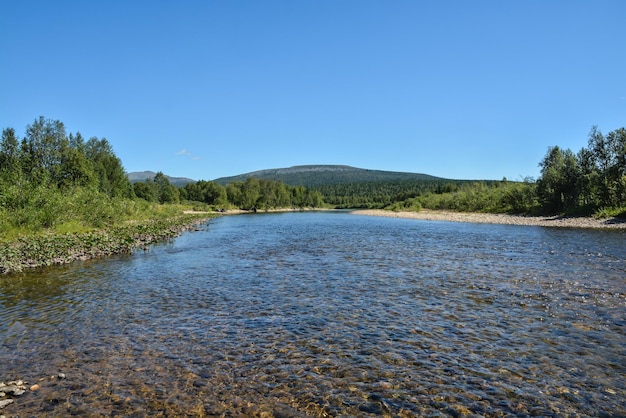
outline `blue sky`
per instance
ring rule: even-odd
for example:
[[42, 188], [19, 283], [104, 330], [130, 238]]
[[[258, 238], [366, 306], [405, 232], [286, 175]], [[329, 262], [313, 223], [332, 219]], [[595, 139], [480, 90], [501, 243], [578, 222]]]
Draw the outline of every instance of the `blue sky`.
[[108, 139], [128, 171], [159, 170], [169, 175], [208, 180], [257, 170], [307, 164], [345, 164], [363, 168], [424, 173], [448, 178], [469, 179], [518, 179], [539, 175], [538, 163], [552, 144], [577, 151], [586, 144], [588, 131], [596, 124], [605, 133], [626, 125], [626, 1], [563, 1], [417, 1], [322, 0], [248, 1], [39, 1], [0, 1], [0, 128], [13, 127], [20, 136], [39, 115], [64, 122], [68, 131]]

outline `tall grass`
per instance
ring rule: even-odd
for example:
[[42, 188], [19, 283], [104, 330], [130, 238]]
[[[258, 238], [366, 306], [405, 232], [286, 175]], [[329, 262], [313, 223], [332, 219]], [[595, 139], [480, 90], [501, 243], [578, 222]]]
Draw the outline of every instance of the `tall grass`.
[[396, 202], [387, 208], [394, 210], [401, 210], [418, 211], [422, 209], [447, 210], [471, 212], [531, 214], [540, 209], [536, 196], [534, 184], [523, 182], [502, 182], [490, 184], [476, 182], [464, 185], [453, 191], [441, 193], [427, 192], [400, 202]]
[[8, 241], [21, 237], [46, 233], [80, 233], [100, 229], [106, 229], [132, 222], [170, 218], [181, 214], [186, 209], [190, 209], [191, 205], [162, 205], [148, 202], [142, 199], [133, 199], [118, 197], [112, 198], [94, 189], [78, 187], [62, 191], [55, 188], [31, 184], [24, 187], [9, 185], [0, 189], [0, 241]]
[[191, 205], [176, 205], [152, 203], [143, 200], [108, 196], [92, 189], [79, 187], [64, 191], [49, 187], [37, 186], [23, 187], [9, 186], [0, 189], [0, 273], [20, 271], [26, 268], [71, 262], [75, 260], [128, 252], [137, 247], [174, 236], [207, 215], [186, 215], [183, 210], [190, 209]]

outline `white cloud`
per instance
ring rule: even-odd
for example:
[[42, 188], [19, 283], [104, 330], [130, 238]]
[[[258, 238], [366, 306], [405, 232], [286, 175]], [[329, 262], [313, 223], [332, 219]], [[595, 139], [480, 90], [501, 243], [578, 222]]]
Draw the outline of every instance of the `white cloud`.
[[177, 155], [186, 155], [191, 156], [192, 154], [191, 152], [185, 149], [182, 149], [175, 154]]

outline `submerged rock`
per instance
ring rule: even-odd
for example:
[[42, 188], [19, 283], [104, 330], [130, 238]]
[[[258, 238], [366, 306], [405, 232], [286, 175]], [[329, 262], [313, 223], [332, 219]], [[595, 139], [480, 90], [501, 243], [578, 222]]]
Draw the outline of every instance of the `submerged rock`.
[[19, 381], [0, 382], [0, 409], [1, 409], [14, 402], [14, 397], [20, 396], [25, 393], [26, 389], [25, 382], [21, 380], [17, 380]]
[[14, 402], [14, 400], [12, 399], [3, 399], [5, 400], [0, 400], [0, 409], [1, 409], [10, 404]]

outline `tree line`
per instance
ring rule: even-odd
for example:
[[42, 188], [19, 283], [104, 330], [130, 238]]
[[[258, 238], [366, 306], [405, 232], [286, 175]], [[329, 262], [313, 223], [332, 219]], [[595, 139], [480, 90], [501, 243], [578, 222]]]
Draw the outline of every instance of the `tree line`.
[[122, 216], [129, 206], [125, 201], [135, 197], [121, 162], [106, 139], [94, 137], [85, 140], [80, 133], [67, 133], [63, 123], [41, 117], [27, 126], [25, 135], [20, 139], [13, 128], [4, 128], [0, 142], [0, 232], [38, 230], [68, 223], [84, 226], [100, 226], [114, 222]]
[[576, 154], [570, 150], [556, 146], [550, 147], [540, 164], [541, 174], [540, 179], [526, 178], [521, 181], [461, 181], [457, 180], [365, 182], [327, 185], [316, 187], [327, 203], [340, 207], [384, 208], [395, 210], [419, 210], [423, 208], [441, 210], [511, 213], [534, 215], [543, 214], [590, 215], [596, 213], [602, 215], [626, 215], [626, 128], [620, 128], [605, 135], [594, 125], [588, 137], [588, 146], [583, 148]]
[[321, 193], [302, 186], [291, 186], [275, 180], [259, 179], [251, 177], [243, 181], [236, 181], [223, 186], [215, 182], [202, 180], [177, 188], [173, 186], [162, 172], [158, 172], [152, 180], [134, 183], [134, 192], [136, 196], [151, 202], [165, 203], [196, 202], [217, 208], [234, 207], [245, 210], [262, 210], [282, 208], [322, 207], [324, 203]]
[[214, 182], [200, 181], [178, 188], [171, 184], [161, 171], [152, 180], [132, 185], [128, 179], [121, 161], [106, 138], [93, 137], [86, 139], [79, 133], [67, 133], [65, 126], [61, 121], [40, 117], [27, 127], [23, 137], [19, 137], [13, 128], [4, 128], [0, 142], [0, 229], [31, 229], [36, 230], [74, 222], [87, 227], [110, 225], [132, 212], [136, 202], [143, 201], [150, 203], [173, 203], [198, 202], [218, 208], [236, 207], [247, 210], [257, 209], [261, 210], [282, 207], [318, 207], [324, 204], [320, 193], [301, 186], [290, 186], [277, 181], [261, 180], [250, 178], [243, 182], [234, 182], [224, 187]]
[[119, 158], [115, 154], [109, 142], [104, 138], [93, 137], [85, 141], [80, 132], [67, 135], [63, 122], [48, 120], [41, 117], [27, 127], [25, 136], [20, 139], [13, 128], [3, 129], [0, 145], [0, 180], [4, 186], [13, 185], [24, 187], [31, 185], [67, 190], [77, 187], [86, 187], [105, 194], [110, 197], [132, 197], [132, 189]]
[[622, 128], [612, 131], [605, 135], [594, 125], [588, 136], [588, 145], [575, 154], [571, 149], [563, 149], [557, 146], [550, 147], [540, 164], [541, 170], [541, 177], [537, 183], [537, 191], [539, 202], [544, 211], [551, 213], [592, 213], [602, 209], [611, 208], [626, 208], [626, 129]]
[[215, 182], [202, 180], [176, 188], [161, 171], [150, 181], [130, 184], [121, 161], [115, 154], [110, 143], [104, 138], [92, 137], [86, 140], [80, 133], [67, 133], [63, 123], [40, 117], [27, 127], [24, 136], [20, 138], [12, 128], [3, 129], [0, 144], [0, 231], [47, 228], [57, 225], [76, 223], [86, 227], [101, 227], [129, 217], [140, 205], [190, 203], [218, 209], [235, 207], [246, 210], [261, 210], [290, 207], [386, 208], [396, 210], [443, 209], [466, 211], [587, 215], [600, 212], [608, 215], [626, 213], [626, 131], [623, 127], [604, 135], [594, 126], [588, 136], [588, 145], [576, 153], [558, 146], [550, 147], [540, 163], [541, 175], [538, 180], [510, 181], [405, 180], [332, 184], [314, 187], [292, 186], [276, 180], [250, 178], [223, 186]]

